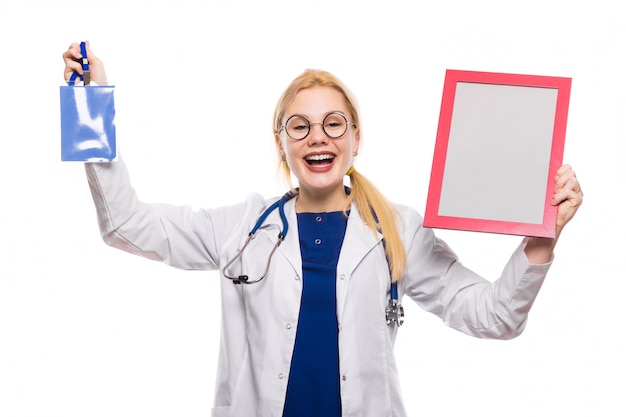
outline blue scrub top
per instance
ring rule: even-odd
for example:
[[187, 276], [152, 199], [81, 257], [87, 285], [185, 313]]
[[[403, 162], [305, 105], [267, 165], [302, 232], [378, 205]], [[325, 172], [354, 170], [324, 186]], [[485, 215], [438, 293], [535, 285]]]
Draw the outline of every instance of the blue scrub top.
[[341, 417], [338, 339], [338, 327], [336, 313], [336, 268], [347, 225], [347, 217], [342, 211], [328, 213], [298, 213], [297, 218], [302, 260], [303, 288], [295, 343], [288, 383], [283, 417]]

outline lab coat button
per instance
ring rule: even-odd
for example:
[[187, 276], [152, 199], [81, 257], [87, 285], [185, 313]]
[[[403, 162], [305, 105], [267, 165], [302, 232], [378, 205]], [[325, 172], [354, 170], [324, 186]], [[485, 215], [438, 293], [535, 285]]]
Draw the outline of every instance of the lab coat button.
[[291, 329], [292, 327], [291, 323], [287, 323], [286, 326], [287, 329]]
[[343, 280], [345, 279], [345, 274], [341, 274], [340, 279]]
[[343, 381], [346, 381], [347, 379], [346, 375], [343, 375], [342, 378]]
[[284, 374], [283, 373], [279, 373], [278, 378], [280, 379], [284, 379]]
[[297, 281], [300, 280], [300, 276], [296, 274], [295, 276], [295, 280]]

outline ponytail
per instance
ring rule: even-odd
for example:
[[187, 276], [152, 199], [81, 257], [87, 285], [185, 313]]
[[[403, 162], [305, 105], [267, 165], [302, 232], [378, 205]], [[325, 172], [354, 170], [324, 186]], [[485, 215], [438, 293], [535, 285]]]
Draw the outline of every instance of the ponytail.
[[398, 226], [399, 215], [396, 209], [389, 201], [369, 180], [358, 172], [352, 168], [347, 172], [350, 177], [352, 191], [350, 194], [348, 204], [354, 202], [360, 214], [364, 221], [370, 228], [375, 235], [380, 231], [384, 237], [385, 241], [385, 252], [389, 263], [391, 276], [393, 282], [397, 282], [404, 275], [406, 268], [406, 254], [400, 238]]

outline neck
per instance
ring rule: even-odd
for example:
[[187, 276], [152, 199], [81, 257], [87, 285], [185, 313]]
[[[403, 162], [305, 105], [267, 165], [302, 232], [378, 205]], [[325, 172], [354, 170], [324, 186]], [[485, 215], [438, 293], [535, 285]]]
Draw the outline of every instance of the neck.
[[348, 198], [342, 185], [340, 188], [325, 192], [313, 192], [306, 190], [300, 189], [295, 205], [296, 212], [316, 212], [314, 213], [341, 211], [345, 210]]

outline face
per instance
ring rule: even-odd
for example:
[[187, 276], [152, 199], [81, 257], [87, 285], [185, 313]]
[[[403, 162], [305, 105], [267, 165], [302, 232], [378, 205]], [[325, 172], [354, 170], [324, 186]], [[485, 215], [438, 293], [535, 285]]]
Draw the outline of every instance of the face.
[[288, 118], [295, 114], [305, 115], [311, 123], [309, 135], [298, 141], [291, 139], [283, 129], [276, 137], [277, 145], [281, 154], [285, 156], [289, 168], [298, 180], [300, 192], [316, 194], [337, 192], [337, 189], [343, 190], [343, 179], [347, 171], [351, 166], [358, 149], [360, 137], [359, 132], [353, 125], [349, 124], [345, 133], [337, 138], [331, 138], [323, 131], [321, 123], [329, 113], [336, 112], [343, 113], [350, 124], [352, 119], [341, 93], [331, 87], [315, 87], [302, 90], [296, 95], [294, 100], [285, 110], [285, 115], [282, 121], [283, 126]]

